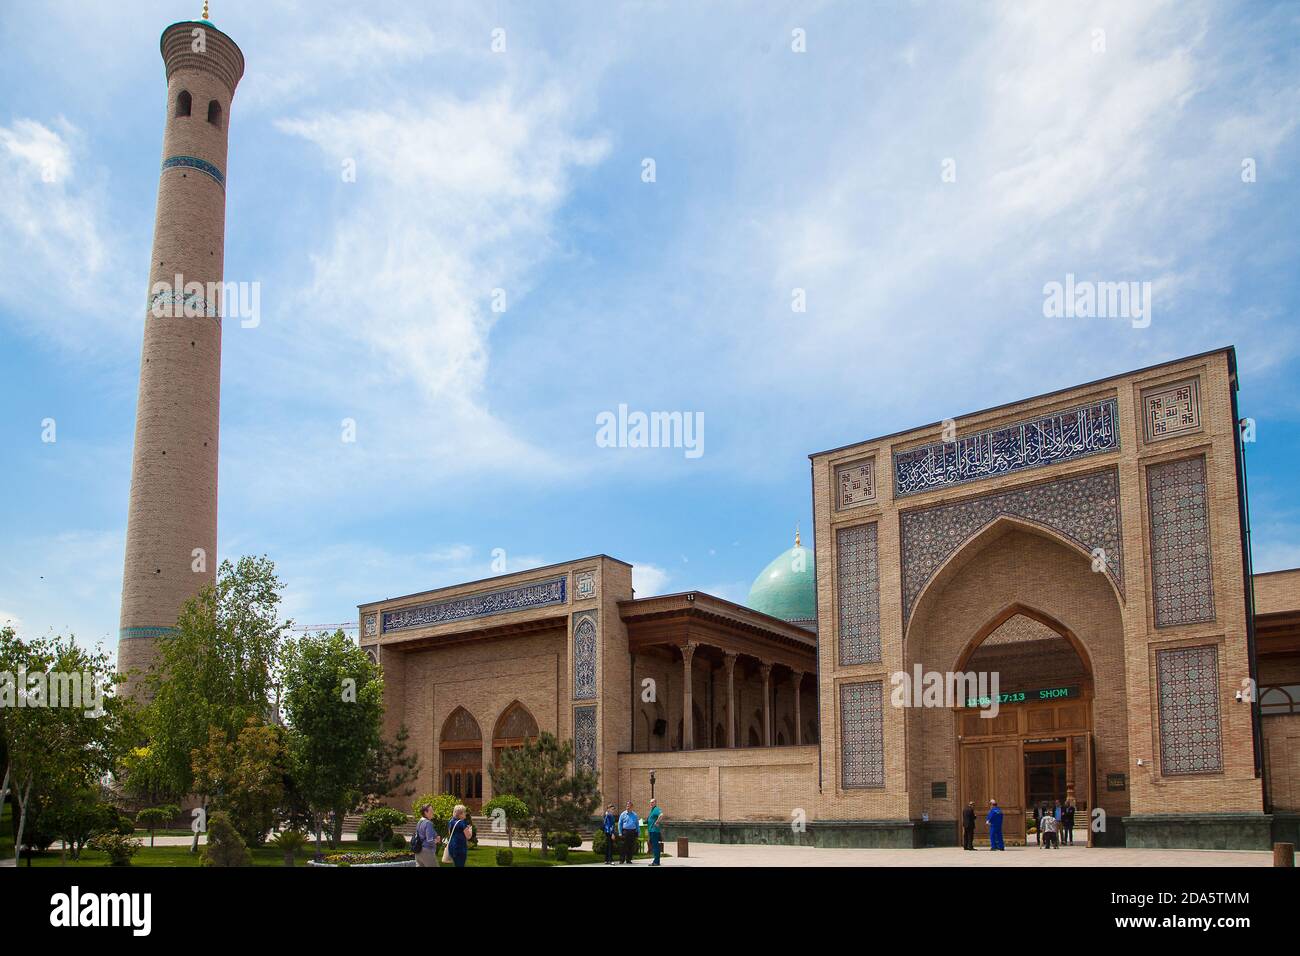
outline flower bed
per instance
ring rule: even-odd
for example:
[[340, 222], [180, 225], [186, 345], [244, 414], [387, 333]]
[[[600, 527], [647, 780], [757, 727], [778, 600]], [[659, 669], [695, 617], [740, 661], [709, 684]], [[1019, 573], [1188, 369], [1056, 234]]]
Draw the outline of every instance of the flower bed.
[[333, 867], [371, 866], [417, 866], [415, 858], [408, 851], [381, 851], [359, 852], [355, 851], [327, 854], [322, 861], [310, 860], [309, 865]]

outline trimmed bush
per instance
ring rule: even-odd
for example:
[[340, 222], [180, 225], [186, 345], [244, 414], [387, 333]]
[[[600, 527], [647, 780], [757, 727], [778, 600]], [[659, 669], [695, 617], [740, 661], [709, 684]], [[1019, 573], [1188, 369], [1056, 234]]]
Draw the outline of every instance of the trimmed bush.
[[497, 850], [496, 855], [497, 867], [509, 867], [513, 865], [514, 854], [511, 849], [502, 848]]
[[401, 811], [390, 807], [376, 807], [364, 813], [357, 835], [359, 841], [373, 841], [381, 845], [390, 842], [394, 835], [394, 828], [407, 822], [407, 815]]
[[251, 864], [251, 855], [243, 839], [235, 829], [227, 813], [219, 811], [208, 816], [207, 843], [202, 856], [202, 865], [213, 867], [237, 867]]
[[566, 862], [569, 852], [569, 846], [563, 843], [562, 843], [554, 847], [554, 854], [556, 861], [562, 863]]
[[549, 841], [551, 845], [557, 847], [561, 845], [575, 849], [581, 846], [583, 840], [577, 833], [569, 831], [552, 834]]
[[116, 832], [106, 832], [95, 836], [90, 842], [91, 848], [104, 852], [109, 858], [110, 865], [116, 867], [130, 866], [132, 858], [142, 845], [141, 841]]

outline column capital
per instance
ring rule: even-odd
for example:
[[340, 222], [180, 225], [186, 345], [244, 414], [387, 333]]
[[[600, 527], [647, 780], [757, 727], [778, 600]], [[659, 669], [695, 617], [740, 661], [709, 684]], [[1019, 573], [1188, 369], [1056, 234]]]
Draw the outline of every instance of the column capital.
[[772, 662], [764, 661], [760, 661], [760, 669], [764, 680], [768, 680], [774, 665]]
[[693, 640], [688, 640], [678, 645], [684, 659], [689, 662], [693, 658], [694, 654], [700, 645], [700, 642]]
[[730, 651], [723, 649], [724, 664], [728, 670], [732, 669], [735, 666], [739, 653], [735, 651]]

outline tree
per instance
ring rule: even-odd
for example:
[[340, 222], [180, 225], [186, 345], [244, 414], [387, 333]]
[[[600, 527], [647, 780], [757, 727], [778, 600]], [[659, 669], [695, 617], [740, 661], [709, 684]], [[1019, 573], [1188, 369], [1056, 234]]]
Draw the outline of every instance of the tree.
[[[269, 558], [244, 556], [233, 564], [227, 559], [220, 564], [216, 585], [206, 586], [183, 606], [174, 631], [157, 638], [155, 663], [145, 680], [150, 699], [145, 722], [148, 744], [129, 760], [127, 786], [135, 794], [178, 799], [195, 792], [192, 753], [209, 745], [211, 728], [219, 728], [228, 742], [236, 739], [250, 717], [262, 721], [273, 718], [272, 696], [280, 638], [290, 622], [278, 620], [282, 585]], [[198, 836], [196, 832], [191, 850], [197, 851]]]
[[208, 841], [201, 860], [202, 866], [215, 867], [235, 867], [249, 865], [252, 857], [245, 844], [226, 813], [218, 811], [212, 814], [208, 821]]
[[63, 841], [65, 854], [70, 854], [73, 860], [79, 859], [81, 851], [93, 837], [101, 834], [118, 833], [122, 823], [120, 815], [100, 786], [80, 786], [50, 794], [43, 794], [41, 802], [43, 826], [51, 833]]
[[390, 741], [381, 736], [368, 758], [366, 777], [362, 785], [361, 798], [355, 809], [365, 811], [381, 805], [384, 800], [391, 797], [411, 797], [416, 789], [411, 785], [418, 776], [420, 766], [418, 754], [406, 751], [410, 733], [404, 723], [399, 726], [394, 738]]
[[4, 736], [6, 761], [1, 791], [11, 788], [18, 805], [18, 823], [15, 832], [15, 857], [22, 850], [28, 819], [41, 801], [47, 803], [46, 822], [50, 821], [49, 803], [54, 797], [80, 794], [111, 772], [128, 745], [133, 729], [133, 709], [129, 702], [112, 694], [119, 680], [104, 650], [87, 651], [70, 638], [52, 637], [27, 642], [19, 638], [11, 627], [0, 628], [0, 732]]
[[514, 827], [528, 820], [529, 812], [528, 807], [519, 798], [509, 794], [501, 794], [484, 804], [483, 811], [493, 820], [494, 830], [498, 819], [503, 819], [509, 847], [513, 847], [512, 837]]
[[260, 845], [275, 822], [277, 810], [283, 796], [286, 756], [281, 728], [264, 724], [255, 717], [250, 717], [233, 741], [226, 738], [223, 731], [215, 727], [210, 728], [209, 744], [194, 751], [192, 757], [195, 791], [219, 811], [225, 811], [246, 844]]
[[552, 734], [543, 731], [536, 740], [526, 742], [522, 747], [503, 750], [499, 766], [490, 769], [494, 792], [512, 794], [528, 807], [528, 821], [540, 834], [544, 855], [552, 833], [576, 830], [589, 820], [600, 803], [596, 774], [582, 769], [569, 770], [573, 763], [573, 742], [559, 740]]
[[431, 808], [431, 821], [437, 833], [445, 835], [458, 799], [451, 794], [436, 794], [430, 793], [422, 796], [416, 800], [412, 807], [417, 823], [420, 816], [420, 808], [427, 803]]
[[269, 841], [269, 845], [280, 851], [284, 855], [284, 866], [291, 867], [295, 866], [295, 858], [305, 845], [306, 840], [301, 831], [294, 829], [287, 829], [280, 832]]
[[296, 797], [306, 807], [319, 856], [325, 816], [333, 814], [336, 835], [341, 829], [343, 815], [360, 801], [368, 774], [371, 756], [381, 742], [383, 682], [376, 664], [341, 631], [287, 642], [283, 652], [284, 713], [288, 726], [289, 763]]
[[150, 837], [150, 847], [154, 847], [154, 831], [180, 815], [180, 807], [176, 805], [164, 805], [155, 807], [143, 808], [137, 813], [136, 820], [137, 825], [148, 830]]
[[358, 841], [373, 840], [379, 843], [381, 848], [392, 839], [395, 828], [408, 822], [407, 815], [401, 811], [390, 807], [375, 807], [365, 812], [362, 823], [357, 833]]

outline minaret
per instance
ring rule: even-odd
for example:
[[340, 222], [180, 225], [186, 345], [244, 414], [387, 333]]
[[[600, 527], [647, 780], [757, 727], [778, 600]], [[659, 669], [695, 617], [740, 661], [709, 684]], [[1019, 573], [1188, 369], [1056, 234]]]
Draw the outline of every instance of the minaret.
[[215, 579], [216, 560], [219, 403], [227, 142], [233, 95], [244, 69], [244, 58], [236, 44], [209, 21], [206, 1], [201, 20], [177, 22], [163, 30], [160, 45], [168, 82], [160, 178], [144, 329], [127, 530], [117, 669], [127, 675], [126, 694], [139, 695], [141, 678], [153, 659], [155, 638], [175, 627], [182, 604]]

